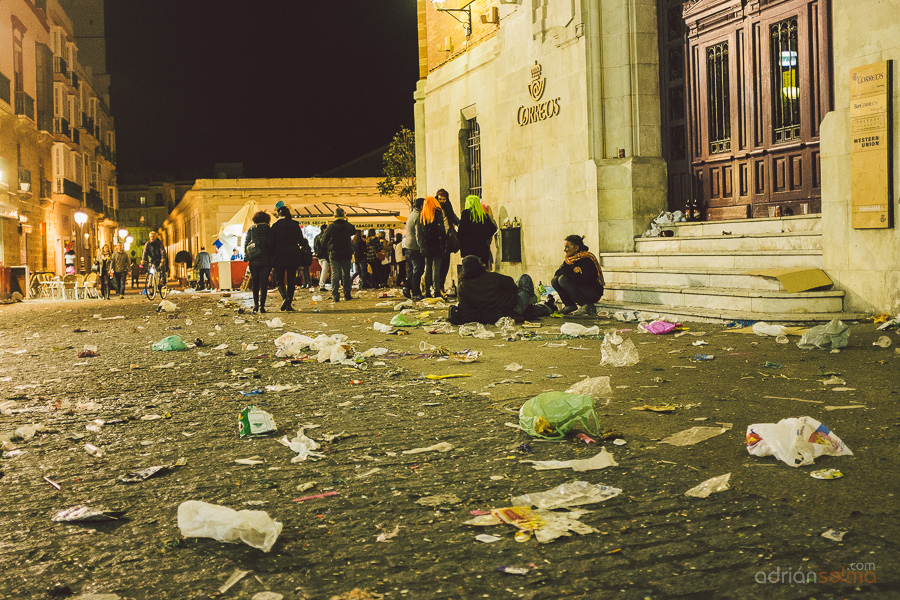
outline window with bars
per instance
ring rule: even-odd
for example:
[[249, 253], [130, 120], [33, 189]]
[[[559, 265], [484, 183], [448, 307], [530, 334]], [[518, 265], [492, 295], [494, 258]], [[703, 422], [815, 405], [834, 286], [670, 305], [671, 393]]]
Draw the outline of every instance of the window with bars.
[[800, 86], [798, 74], [798, 37], [797, 16], [770, 25], [772, 89], [772, 118], [773, 144], [800, 139], [801, 120], [800, 107]]
[[480, 128], [475, 117], [467, 121], [469, 126], [467, 140], [468, 174], [469, 190], [467, 195], [475, 195], [481, 198], [482, 194], [481, 152], [480, 141]]
[[729, 53], [728, 42], [723, 42], [707, 48], [707, 87], [709, 147], [710, 154], [730, 152], [731, 148], [730, 125]]

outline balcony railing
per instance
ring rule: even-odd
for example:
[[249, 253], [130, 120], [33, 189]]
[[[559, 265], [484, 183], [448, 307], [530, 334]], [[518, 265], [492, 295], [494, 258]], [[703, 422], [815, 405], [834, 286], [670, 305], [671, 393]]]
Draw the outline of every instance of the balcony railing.
[[72, 198], [80, 202], [83, 195], [82, 190], [82, 186], [71, 180], [63, 178], [56, 179], [61, 185], [58, 184], [57, 192]]
[[94, 122], [93, 118], [88, 117], [86, 113], [82, 112], [81, 115], [81, 127], [86, 130], [89, 135], [93, 135], [94, 129]]
[[17, 91], [15, 94], [15, 113], [18, 115], [23, 115], [33, 120], [34, 120], [34, 99], [23, 91]]
[[76, 128], [71, 128], [71, 140], [74, 145], [80, 145], [80, 130]]
[[98, 214], [104, 213], [104, 209], [103, 200], [98, 191], [92, 188], [88, 193], [85, 194], [85, 207], [93, 211]]
[[11, 101], [11, 80], [1, 73], [0, 74], [0, 98], [9, 104]]
[[53, 123], [54, 123], [53, 128], [54, 126], [53, 132], [55, 136], [63, 136], [69, 138], [71, 137], [71, 133], [68, 120], [64, 118], [60, 117], [55, 117]]
[[28, 170], [20, 167], [18, 170], [18, 181], [19, 185], [18, 189], [22, 192], [30, 192], [32, 183], [31, 172]]

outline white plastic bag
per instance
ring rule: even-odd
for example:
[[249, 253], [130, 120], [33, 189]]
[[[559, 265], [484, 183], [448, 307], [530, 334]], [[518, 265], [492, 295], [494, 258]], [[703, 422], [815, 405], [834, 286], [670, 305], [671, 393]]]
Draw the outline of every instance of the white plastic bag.
[[638, 352], [632, 340], [624, 340], [614, 330], [610, 330], [606, 335], [601, 346], [601, 365], [609, 365], [617, 367], [624, 367], [636, 365], [639, 360]]
[[763, 322], [758, 322], [753, 324], [752, 329], [755, 334], [759, 336], [768, 336], [777, 337], [786, 335], [787, 330], [786, 327], [779, 325], [774, 325]]
[[600, 331], [599, 326], [588, 327], [574, 323], [564, 323], [560, 328], [560, 333], [566, 335], [576, 337], [580, 336], [599, 335]]
[[850, 333], [849, 326], [838, 320], [833, 320], [827, 324], [814, 327], [806, 331], [802, 336], [797, 345], [802, 349], [823, 348], [837, 349], [847, 346]]
[[272, 520], [266, 512], [246, 510], [236, 511], [230, 508], [192, 500], [181, 503], [178, 508], [178, 524], [182, 535], [186, 537], [208, 537], [224, 542], [233, 543], [239, 540], [266, 553], [270, 551], [282, 529], [282, 523]]
[[388, 334], [393, 331], [393, 327], [389, 325], [380, 323], [376, 321], [373, 325], [373, 328], [377, 331]]
[[289, 356], [295, 356], [301, 353], [308, 348], [313, 339], [304, 335], [290, 332], [286, 332], [274, 341], [277, 349], [276, 356], [280, 357]]
[[458, 332], [461, 337], [472, 336], [479, 339], [489, 339], [495, 337], [495, 333], [491, 331], [486, 330], [483, 324], [475, 322], [469, 323], [460, 326]]
[[712, 494], [730, 489], [729, 483], [731, 472], [723, 475], [711, 478], [690, 489], [685, 492], [685, 496], [705, 498]]
[[571, 386], [566, 392], [578, 395], [586, 395], [590, 396], [596, 400], [605, 397], [611, 397], [613, 394], [610, 383], [610, 376], [599, 376], [601, 377], [586, 378]]
[[160, 310], [167, 312], [173, 312], [177, 310], [177, 305], [169, 300], [162, 300], [160, 304]]
[[284, 327], [285, 323], [278, 317], [274, 317], [273, 319], [268, 320], [264, 321], [269, 328], [279, 328]]
[[792, 467], [812, 465], [817, 457], [824, 455], [838, 456], [854, 454], [827, 426], [810, 417], [804, 417], [783, 419], [776, 424], [770, 423], [754, 424], [747, 427], [746, 442], [748, 452], [755, 456], [767, 456], [772, 455]]

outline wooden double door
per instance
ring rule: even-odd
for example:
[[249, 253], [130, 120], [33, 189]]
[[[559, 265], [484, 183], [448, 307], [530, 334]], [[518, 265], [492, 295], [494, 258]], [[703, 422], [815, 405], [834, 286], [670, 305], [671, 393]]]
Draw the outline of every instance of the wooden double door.
[[822, 118], [833, 106], [828, 0], [659, 0], [661, 88], [664, 153], [668, 163], [669, 210], [687, 210], [695, 217], [706, 220], [761, 217], [819, 213], [821, 208], [821, 182], [819, 129]]

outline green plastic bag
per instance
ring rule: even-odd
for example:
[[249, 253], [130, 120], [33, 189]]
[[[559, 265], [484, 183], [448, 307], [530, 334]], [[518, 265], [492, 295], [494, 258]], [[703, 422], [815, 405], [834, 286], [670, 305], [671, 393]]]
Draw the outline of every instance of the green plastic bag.
[[406, 315], [401, 313], [394, 316], [391, 320], [390, 325], [397, 327], [413, 327], [422, 325], [424, 323], [420, 320], [416, 319], [412, 319]]
[[598, 435], [600, 431], [599, 421], [594, 410], [594, 400], [589, 396], [554, 391], [543, 393], [525, 402], [520, 410], [519, 425], [530, 435], [547, 439], [562, 439], [570, 432], [575, 431], [584, 432], [590, 435]]
[[157, 342], [152, 345], [152, 351], [175, 351], [186, 350], [187, 347], [181, 338], [177, 335], [172, 335]]

